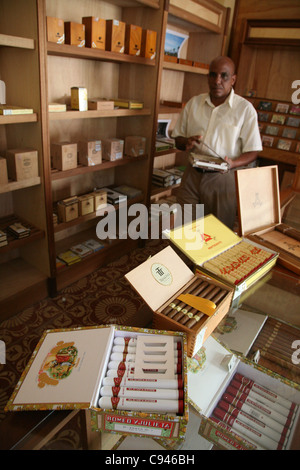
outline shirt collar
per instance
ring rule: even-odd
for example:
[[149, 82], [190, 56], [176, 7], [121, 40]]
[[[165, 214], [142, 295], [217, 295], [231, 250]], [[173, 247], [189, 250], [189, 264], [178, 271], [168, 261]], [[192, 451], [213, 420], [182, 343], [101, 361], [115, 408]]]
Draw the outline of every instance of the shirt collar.
[[[234, 93], [234, 89], [232, 88], [230, 93], [223, 104], [229, 103], [228, 104], [231, 108], [233, 107]], [[209, 93], [208, 92], [205, 99], [205, 103], [206, 101], [208, 105], [214, 108], [215, 107], [214, 105], [211, 101]]]

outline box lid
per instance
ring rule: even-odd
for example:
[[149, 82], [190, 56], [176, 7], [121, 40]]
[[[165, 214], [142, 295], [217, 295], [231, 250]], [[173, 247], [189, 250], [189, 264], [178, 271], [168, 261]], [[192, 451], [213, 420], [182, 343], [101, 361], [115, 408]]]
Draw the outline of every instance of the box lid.
[[241, 235], [245, 236], [251, 233], [266, 229], [281, 223], [280, 202], [278, 176], [278, 166], [269, 166], [245, 169], [236, 171], [236, 182], [238, 205], [239, 216]]
[[140, 295], [154, 312], [174, 295], [189, 281], [194, 277], [193, 273], [171, 247], [167, 247], [156, 254], [125, 275], [127, 279]]
[[173, 230], [166, 230], [162, 233], [168, 238], [190, 259], [197, 265], [201, 265], [206, 261], [216, 256], [241, 241], [241, 238], [238, 236], [224, 224], [213, 215], [211, 214], [188, 224], [178, 227]]
[[46, 330], [41, 338], [12, 395], [6, 407], [7, 410], [54, 409], [71, 409], [88, 408], [96, 401], [98, 394], [98, 385], [105, 370], [109, 354], [107, 354], [114, 332], [113, 326], [105, 327], [100, 326], [80, 329]]

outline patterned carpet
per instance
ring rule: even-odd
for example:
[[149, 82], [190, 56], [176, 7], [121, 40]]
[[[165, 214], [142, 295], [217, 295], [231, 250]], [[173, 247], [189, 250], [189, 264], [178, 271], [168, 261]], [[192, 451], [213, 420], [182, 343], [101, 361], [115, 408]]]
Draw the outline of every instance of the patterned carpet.
[[[115, 324], [142, 327], [151, 326], [152, 314], [150, 310], [129, 284], [124, 277], [126, 273], [166, 246], [168, 242], [159, 240], [154, 240], [146, 243], [144, 248], [135, 250], [105, 267], [101, 268], [64, 289], [55, 298], [47, 298], [28, 308], [0, 324], [0, 339], [6, 343], [6, 365], [0, 365], [0, 422], [7, 418], [4, 408], [41, 335], [45, 329], [87, 326], [103, 324]], [[45, 446], [46, 449], [77, 449], [81, 448], [79, 429], [79, 418], [77, 414], [73, 421]]]

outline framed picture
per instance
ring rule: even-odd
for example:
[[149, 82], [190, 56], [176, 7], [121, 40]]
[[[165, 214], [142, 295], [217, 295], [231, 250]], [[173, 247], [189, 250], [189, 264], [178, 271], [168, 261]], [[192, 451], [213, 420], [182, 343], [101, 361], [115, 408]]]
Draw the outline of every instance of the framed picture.
[[274, 135], [277, 136], [278, 132], [278, 127], [274, 126], [272, 126], [268, 125], [266, 128], [265, 133], [270, 135]]
[[285, 116], [284, 116], [277, 114], [273, 114], [271, 120], [272, 123], [282, 124], [283, 125], [285, 121]]
[[283, 103], [277, 103], [275, 110], [275, 112], [282, 113], [286, 113], [284, 114], [288, 113], [289, 108], [289, 104]]
[[273, 137], [266, 136], [262, 136], [262, 145], [266, 147], [272, 147], [274, 139]]
[[167, 29], [166, 32], [164, 50], [164, 54], [180, 58], [181, 56], [182, 47], [187, 40], [189, 36], [169, 29]]
[[279, 139], [277, 144], [277, 148], [280, 149], [288, 151], [290, 150], [291, 143], [292, 142], [281, 139]]
[[296, 129], [284, 128], [282, 133], [282, 137], [288, 138], [291, 139], [295, 139], [296, 137], [297, 132]]
[[272, 102], [266, 101], [260, 101], [258, 107], [259, 110], [270, 111], [272, 110]]
[[286, 125], [294, 127], [299, 127], [300, 121], [300, 119], [299, 118], [289, 117], [287, 119]]
[[291, 106], [290, 113], [291, 114], [296, 115], [300, 115], [300, 106], [298, 106], [294, 105], [296, 106]]
[[258, 112], [258, 117], [259, 121], [266, 122], [267, 122], [269, 117], [268, 113], [266, 113]]

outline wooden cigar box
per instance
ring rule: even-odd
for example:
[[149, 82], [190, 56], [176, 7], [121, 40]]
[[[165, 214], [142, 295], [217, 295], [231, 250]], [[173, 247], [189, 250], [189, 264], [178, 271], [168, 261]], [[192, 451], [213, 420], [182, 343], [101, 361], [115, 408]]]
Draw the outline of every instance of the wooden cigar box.
[[80, 47], [84, 47], [85, 45], [85, 25], [81, 23], [71, 22], [65, 22], [64, 24], [65, 36], [65, 43], [71, 45], [77, 46]]
[[[230, 286], [234, 287], [234, 299], [239, 296], [251, 286], [265, 275], [276, 263], [278, 257], [278, 253], [251, 240], [240, 237], [221, 222], [213, 215], [211, 214], [187, 224], [179, 226], [173, 230], [164, 230], [164, 235], [169, 238], [173, 246], [188, 260], [192, 261], [195, 271], [213, 277]], [[247, 251], [243, 248], [247, 246]]]
[[[184, 332], [187, 336], [188, 357], [192, 357], [198, 351], [209, 336], [229, 310], [231, 304], [233, 293], [233, 289], [207, 276], [203, 276], [199, 274], [195, 275], [175, 252], [172, 247], [167, 247], [136, 268], [129, 272], [125, 276], [130, 283], [148, 305], [153, 312], [153, 324], [155, 328]], [[181, 301], [177, 300], [178, 296], [184, 293], [195, 292], [195, 283], [208, 290], [215, 290], [218, 294], [222, 292], [222, 296], [213, 309], [209, 311], [209, 315], [205, 314], [191, 327], [187, 326], [189, 321], [202, 313], [195, 312], [192, 316], [190, 307], [188, 312], [183, 311], [186, 306], [181, 307]], [[174, 316], [173, 318], [164, 313], [168, 310], [188, 320], [185, 324], [180, 323], [180, 319], [176, 321]], [[201, 291], [199, 295], [201, 298]]]
[[47, 15], [47, 41], [52, 42], [60, 44], [64, 44], [65, 40], [64, 27], [64, 20], [59, 18], [53, 17], [48, 17]]
[[38, 176], [38, 154], [37, 150], [26, 148], [20, 148], [18, 149], [11, 149], [7, 150], [5, 155], [7, 166], [8, 178], [12, 180], [19, 181], [36, 177]]
[[107, 193], [106, 191], [101, 189], [98, 189], [93, 192], [94, 198], [94, 205], [95, 211], [104, 207], [107, 205]]
[[[296, 436], [299, 431], [300, 422], [299, 417], [300, 394], [299, 385], [277, 374], [242, 357], [239, 357], [211, 336], [206, 342], [198, 355], [188, 362], [188, 391], [189, 401], [193, 408], [199, 413], [200, 419], [199, 434], [222, 450], [284, 450], [297, 448]], [[282, 425], [282, 432], [278, 432], [279, 426], [275, 425], [276, 434], [265, 421], [261, 425], [261, 416], [271, 417], [267, 408], [274, 408], [274, 399], [277, 394], [284, 399], [292, 402], [289, 418], [283, 418], [286, 426]], [[247, 397], [246, 403], [253, 402], [251, 414], [239, 413], [234, 423], [225, 421], [230, 420], [230, 413], [241, 411], [239, 407]], [[238, 383], [253, 385], [249, 381], [259, 385], [254, 387], [256, 394], [245, 396], [249, 393], [249, 389], [243, 390], [243, 396], [238, 393], [242, 390], [235, 387]], [[226, 403], [231, 403], [232, 396], [235, 404], [224, 413], [223, 410], [227, 408]], [[266, 407], [266, 395], [271, 400]], [[267, 388], [267, 393], [262, 391]]]
[[106, 28], [106, 20], [96, 17], [83, 17], [82, 22], [85, 26], [85, 46], [88, 47], [103, 50], [105, 50]]
[[7, 184], [8, 182], [8, 181], [7, 162], [5, 158], [0, 156], [0, 184], [3, 185]]
[[273, 166], [259, 167], [250, 169], [238, 170], [236, 173], [236, 184], [237, 190], [240, 231], [241, 236], [258, 243], [279, 253], [278, 262], [285, 267], [299, 275], [300, 273], [300, 231], [281, 223], [281, 217], [278, 174], [278, 168], [276, 164]]
[[60, 222], [68, 222], [75, 219], [79, 216], [79, 202], [77, 196], [72, 196], [74, 197], [67, 198], [57, 203], [58, 217]]
[[80, 141], [78, 144], [78, 160], [80, 164], [87, 166], [91, 166], [98, 165], [102, 163], [102, 147], [101, 140], [91, 140], [89, 141]]
[[125, 155], [130, 156], [139, 157], [137, 156], [145, 155], [146, 149], [146, 138], [141, 136], [126, 136], [125, 139]]
[[142, 28], [139, 26], [130, 24], [126, 24], [125, 33], [125, 52], [126, 54], [139, 56], [141, 52]]
[[79, 215], [82, 216], [89, 214], [93, 212], [94, 212], [94, 195], [92, 194], [86, 194], [78, 197]]
[[50, 148], [52, 163], [53, 168], [63, 171], [72, 169], [77, 167], [77, 143], [65, 142], [59, 142], [55, 143], [51, 143]]
[[156, 50], [157, 32], [155, 31], [142, 29], [141, 54], [141, 56], [147, 58], [151, 59], [155, 59], [156, 55]]
[[106, 20], [106, 50], [114, 52], [124, 53], [125, 47], [125, 28], [126, 24], [124, 22], [117, 20]]
[[[186, 339], [184, 334], [179, 332], [171, 332], [113, 325], [102, 325], [93, 327], [46, 330], [43, 334], [12, 395], [6, 406], [6, 411], [43, 410], [90, 410], [91, 430], [128, 435], [164, 438], [170, 443], [184, 438], [188, 421], [188, 406], [186, 376], [187, 370]], [[157, 400], [148, 398], [141, 399], [142, 390], [138, 389], [138, 396], [131, 399], [132, 404], [138, 400], [142, 401], [143, 410], [118, 409], [118, 396], [114, 396], [109, 399], [110, 407], [101, 408], [99, 403], [101, 397], [103, 382], [107, 374], [115, 340], [122, 340], [126, 345], [127, 337], [136, 342], [136, 352], [138, 348], [138, 342], [149, 342], [155, 346], [155, 350], [165, 350], [168, 355], [168, 363], [172, 363], [172, 367], [159, 373], [150, 373], [144, 367], [140, 357], [134, 363], [134, 369], [127, 378], [143, 381], [147, 386], [142, 388], [148, 393], [150, 386], [156, 390], [158, 379], [170, 379], [178, 384], [174, 391], [180, 393], [178, 401], [179, 413], [164, 411], [147, 411], [148, 406], [157, 407]], [[121, 378], [124, 362], [120, 362], [117, 373]], [[174, 372], [174, 365], [180, 363], [180, 372]], [[176, 360], [174, 351], [180, 351]], [[166, 407], [169, 406], [169, 400], [165, 398]], [[132, 386], [126, 390], [132, 391]]]
[[124, 142], [124, 140], [115, 138], [111, 138], [109, 139], [104, 139], [102, 140], [103, 150], [102, 155], [104, 160], [114, 161], [123, 158]]

